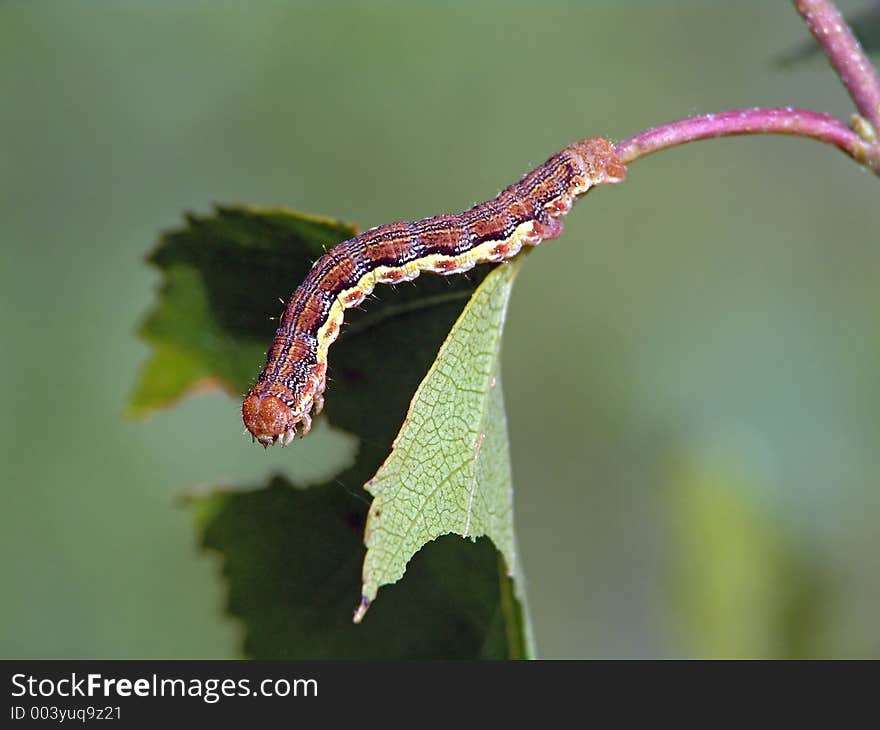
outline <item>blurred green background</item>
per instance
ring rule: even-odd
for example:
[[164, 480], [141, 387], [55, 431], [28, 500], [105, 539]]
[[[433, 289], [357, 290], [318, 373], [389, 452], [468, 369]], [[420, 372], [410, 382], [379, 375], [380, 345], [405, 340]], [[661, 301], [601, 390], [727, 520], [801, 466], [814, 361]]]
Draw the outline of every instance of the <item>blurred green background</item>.
[[[154, 299], [158, 275], [142, 263], [161, 230], [179, 225], [183, 209], [207, 212], [212, 202], [279, 204], [370, 225], [464, 208], [488, 197], [564, 145], [584, 135], [619, 138], [674, 117], [738, 106], [792, 104], [848, 116], [852, 105], [821, 58], [782, 72], [772, 60], [806, 38], [806, 30], [787, 2], [330, 2], [33, 2], [0, 3], [0, 308], [5, 354], [0, 364], [2, 479], [0, 498], [0, 657], [231, 657], [239, 650], [240, 628], [223, 614], [224, 591], [215, 557], [198, 551], [189, 513], [174, 501], [185, 487], [222, 481], [252, 482], [280, 467], [305, 479], [332, 473], [353, 452], [349, 439], [325, 426], [317, 434], [327, 458], [302, 461], [295, 450], [262, 452], [241, 436], [238, 403], [219, 393], [199, 394], [143, 423], [122, 416], [146, 348], [132, 334]], [[545, 657], [786, 656], [880, 656], [880, 479], [880, 266], [878, 181], [831, 148], [795, 138], [739, 138], [695, 145], [638, 162], [625, 185], [597, 191], [568, 216], [564, 238], [541, 247], [523, 269], [510, 308], [504, 356], [519, 537], [539, 651]]]

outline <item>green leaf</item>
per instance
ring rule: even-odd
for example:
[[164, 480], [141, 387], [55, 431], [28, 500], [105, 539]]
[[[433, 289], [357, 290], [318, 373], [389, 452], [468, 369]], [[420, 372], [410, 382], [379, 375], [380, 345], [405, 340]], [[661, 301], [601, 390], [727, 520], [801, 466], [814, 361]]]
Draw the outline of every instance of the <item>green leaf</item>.
[[[284, 478], [275, 478], [263, 489], [216, 494], [194, 500], [203, 545], [220, 554], [223, 574], [228, 584], [228, 611], [245, 623], [244, 652], [249, 657], [269, 659], [338, 659], [349, 658], [394, 659], [495, 659], [523, 657], [525, 651], [521, 638], [508, 625], [517, 608], [512, 596], [513, 586], [493, 545], [485, 539], [474, 544], [450, 536], [430, 544], [412, 561], [406, 579], [388, 589], [362, 625], [353, 624], [351, 610], [357, 599], [363, 552], [363, 525], [367, 507], [355, 494], [334, 481], [315, 487], [297, 490]], [[350, 486], [350, 474], [342, 474], [339, 481]]]
[[[490, 542], [442, 538], [427, 546], [411, 562], [406, 580], [383, 591], [383, 599], [361, 626], [353, 625], [351, 610], [357, 602], [364, 551], [363, 532], [369, 503], [363, 488], [387, 456], [414, 394], [471, 295], [493, 267], [479, 267], [468, 276], [423, 276], [413, 285], [379, 288], [362, 309], [348, 311], [342, 334], [331, 350], [327, 402], [321, 417], [358, 438], [357, 463], [322, 484], [305, 489], [280, 475], [264, 485], [217, 488], [189, 495], [203, 545], [219, 554], [228, 588], [229, 612], [244, 622], [244, 653], [257, 658], [430, 658], [523, 657], [530, 652], [522, 604], [504, 562]], [[141, 331], [154, 350], [131, 404], [136, 412], [161, 407], [200, 385], [218, 383], [238, 396], [258, 373], [276, 325], [268, 318], [279, 311], [278, 296], [287, 297], [323, 249], [352, 234], [350, 227], [289, 212], [220, 207], [215, 216], [189, 217], [186, 229], [166, 235], [151, 260], [163, 273], [160, 301]], [[286, 449], [292, 460], [314, 458], [309, 437]], [[506, 440], [497, 445], [496, 469], [506, 469]], [[487, 416], [503, 424], [503, 411]], [[498, 386], [493, 407], [501, 406]], [[243, 437], [242, 448], [255, 448]]]
[[512, 493], [506, 420], [499, 376], [501, 336], [511, 287], [521, 259], [512, 264], [496, 268], [475, 293], [445, 341], [435, 361], [416, 392], [391, 454], [366, 487], [374, 496], [366, 528], [367, 555], [364, 563], [361, 617], [381, 586], [393, 583], [402, 577], [411, 558], [422, 546], [440, 536], [452, 533], [471, 538], [487, 535], [500, 550], [512, 575], [515, 564]]
[[270, 318], [278, 313], [282, 306], [277, 297], [289, 295], [293, 283], [300, 281], [323, 250], [356, 234], [355, 228], [350, 225], [280, 209], [263, 210], [240, 206], [218, 206], [214, 216], [187, 215], [187, 227], [166, 234], [148, 260], [163, 273], [159, 302], [139, 330], [140, 337], [153, 346], [152, 355], [142, 370], [128, 407], [132, 414], [142, 414], [167, 405], [200, 387], [220, 387], [237, 396], [253, 381], [276, 326]]

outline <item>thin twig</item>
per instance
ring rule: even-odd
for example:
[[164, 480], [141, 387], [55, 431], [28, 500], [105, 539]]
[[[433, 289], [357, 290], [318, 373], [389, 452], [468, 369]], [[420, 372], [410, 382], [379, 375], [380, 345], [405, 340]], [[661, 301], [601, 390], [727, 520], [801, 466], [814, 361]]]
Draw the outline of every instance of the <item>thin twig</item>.
[[686, 118], [646, 130], [620, 142], [616, 147], [617, 153], [626, 164], [657, 151], [697, 140], [738, 135], [773, 134], [786, 134], [806, 137], [836, 146], [852, 158], [880, 175], [880, 148], [867, 142], [845, 124], [832, 116], [813, 111], [784, 107], [780, 108], [759, 108], [732, 110]]
[[868, 135], [876, 137], [880, 129], [880, 76], [864, 52], [849, 26], [831, 0], [794, 0], [794, 4], [819, 44], [825, 52], [860, 113], [874, 127]]

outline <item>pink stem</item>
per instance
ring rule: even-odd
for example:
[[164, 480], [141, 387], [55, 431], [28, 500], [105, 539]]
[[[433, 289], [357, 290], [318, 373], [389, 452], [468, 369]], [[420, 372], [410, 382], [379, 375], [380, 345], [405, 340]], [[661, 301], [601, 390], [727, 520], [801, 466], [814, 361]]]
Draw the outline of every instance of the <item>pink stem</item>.
[[697, 140], [737, 135], [760, 134], [786, 134], [807, 137], [836, 146], [851, 157], [880, 175], [880, 146], [868, 143], [841, 121], [829, 115], [812, 111], [786, 108], [757, 108], [726, 111], [687, 118], [656, 127], [627, 138], [616, 145], [616, 150], [622, 161], [626, 164], [657, 151]]
[[797, 11], [801, 14], [818, 43], [822, 46], [831, 63], [861, 114], [873, 125], [875, 134], [880, 132], [880, 77], [868, 58], [846, 22], [831, 0], [793, 0]]

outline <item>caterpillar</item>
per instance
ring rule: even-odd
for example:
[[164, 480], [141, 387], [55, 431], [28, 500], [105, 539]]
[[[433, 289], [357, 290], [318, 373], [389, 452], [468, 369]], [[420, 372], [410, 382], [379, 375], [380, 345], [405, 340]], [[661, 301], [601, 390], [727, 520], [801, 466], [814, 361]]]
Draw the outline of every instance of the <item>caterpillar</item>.
[[490, 200], [459, 214], [445, 214], [413, 222], [404, 221], [378, 226], [335, 246], [317, 260], [306, 277], [288, 301], [267, 356], [267, 363], [242, 403], [242, 417], [247, 430], [264, 448], [271, 444], [290, 445], [300, 425], [304, 437], [310, 430], [313, 416], [323, 409], [329, 347], [339, 335], [345, 309], [358, 306], [377, 284], [394, 284], [415, 279], [422, 271], [445, 275], [464, 272], [481, 263], [500, 262], [516, 255], [523, 246], [532, 246], [562, 234], [562, 220], [576, 199], [598, 184], [622, 182], [627, 171], [610, 141], [600, 138], [590, 138], [571, 144]]

